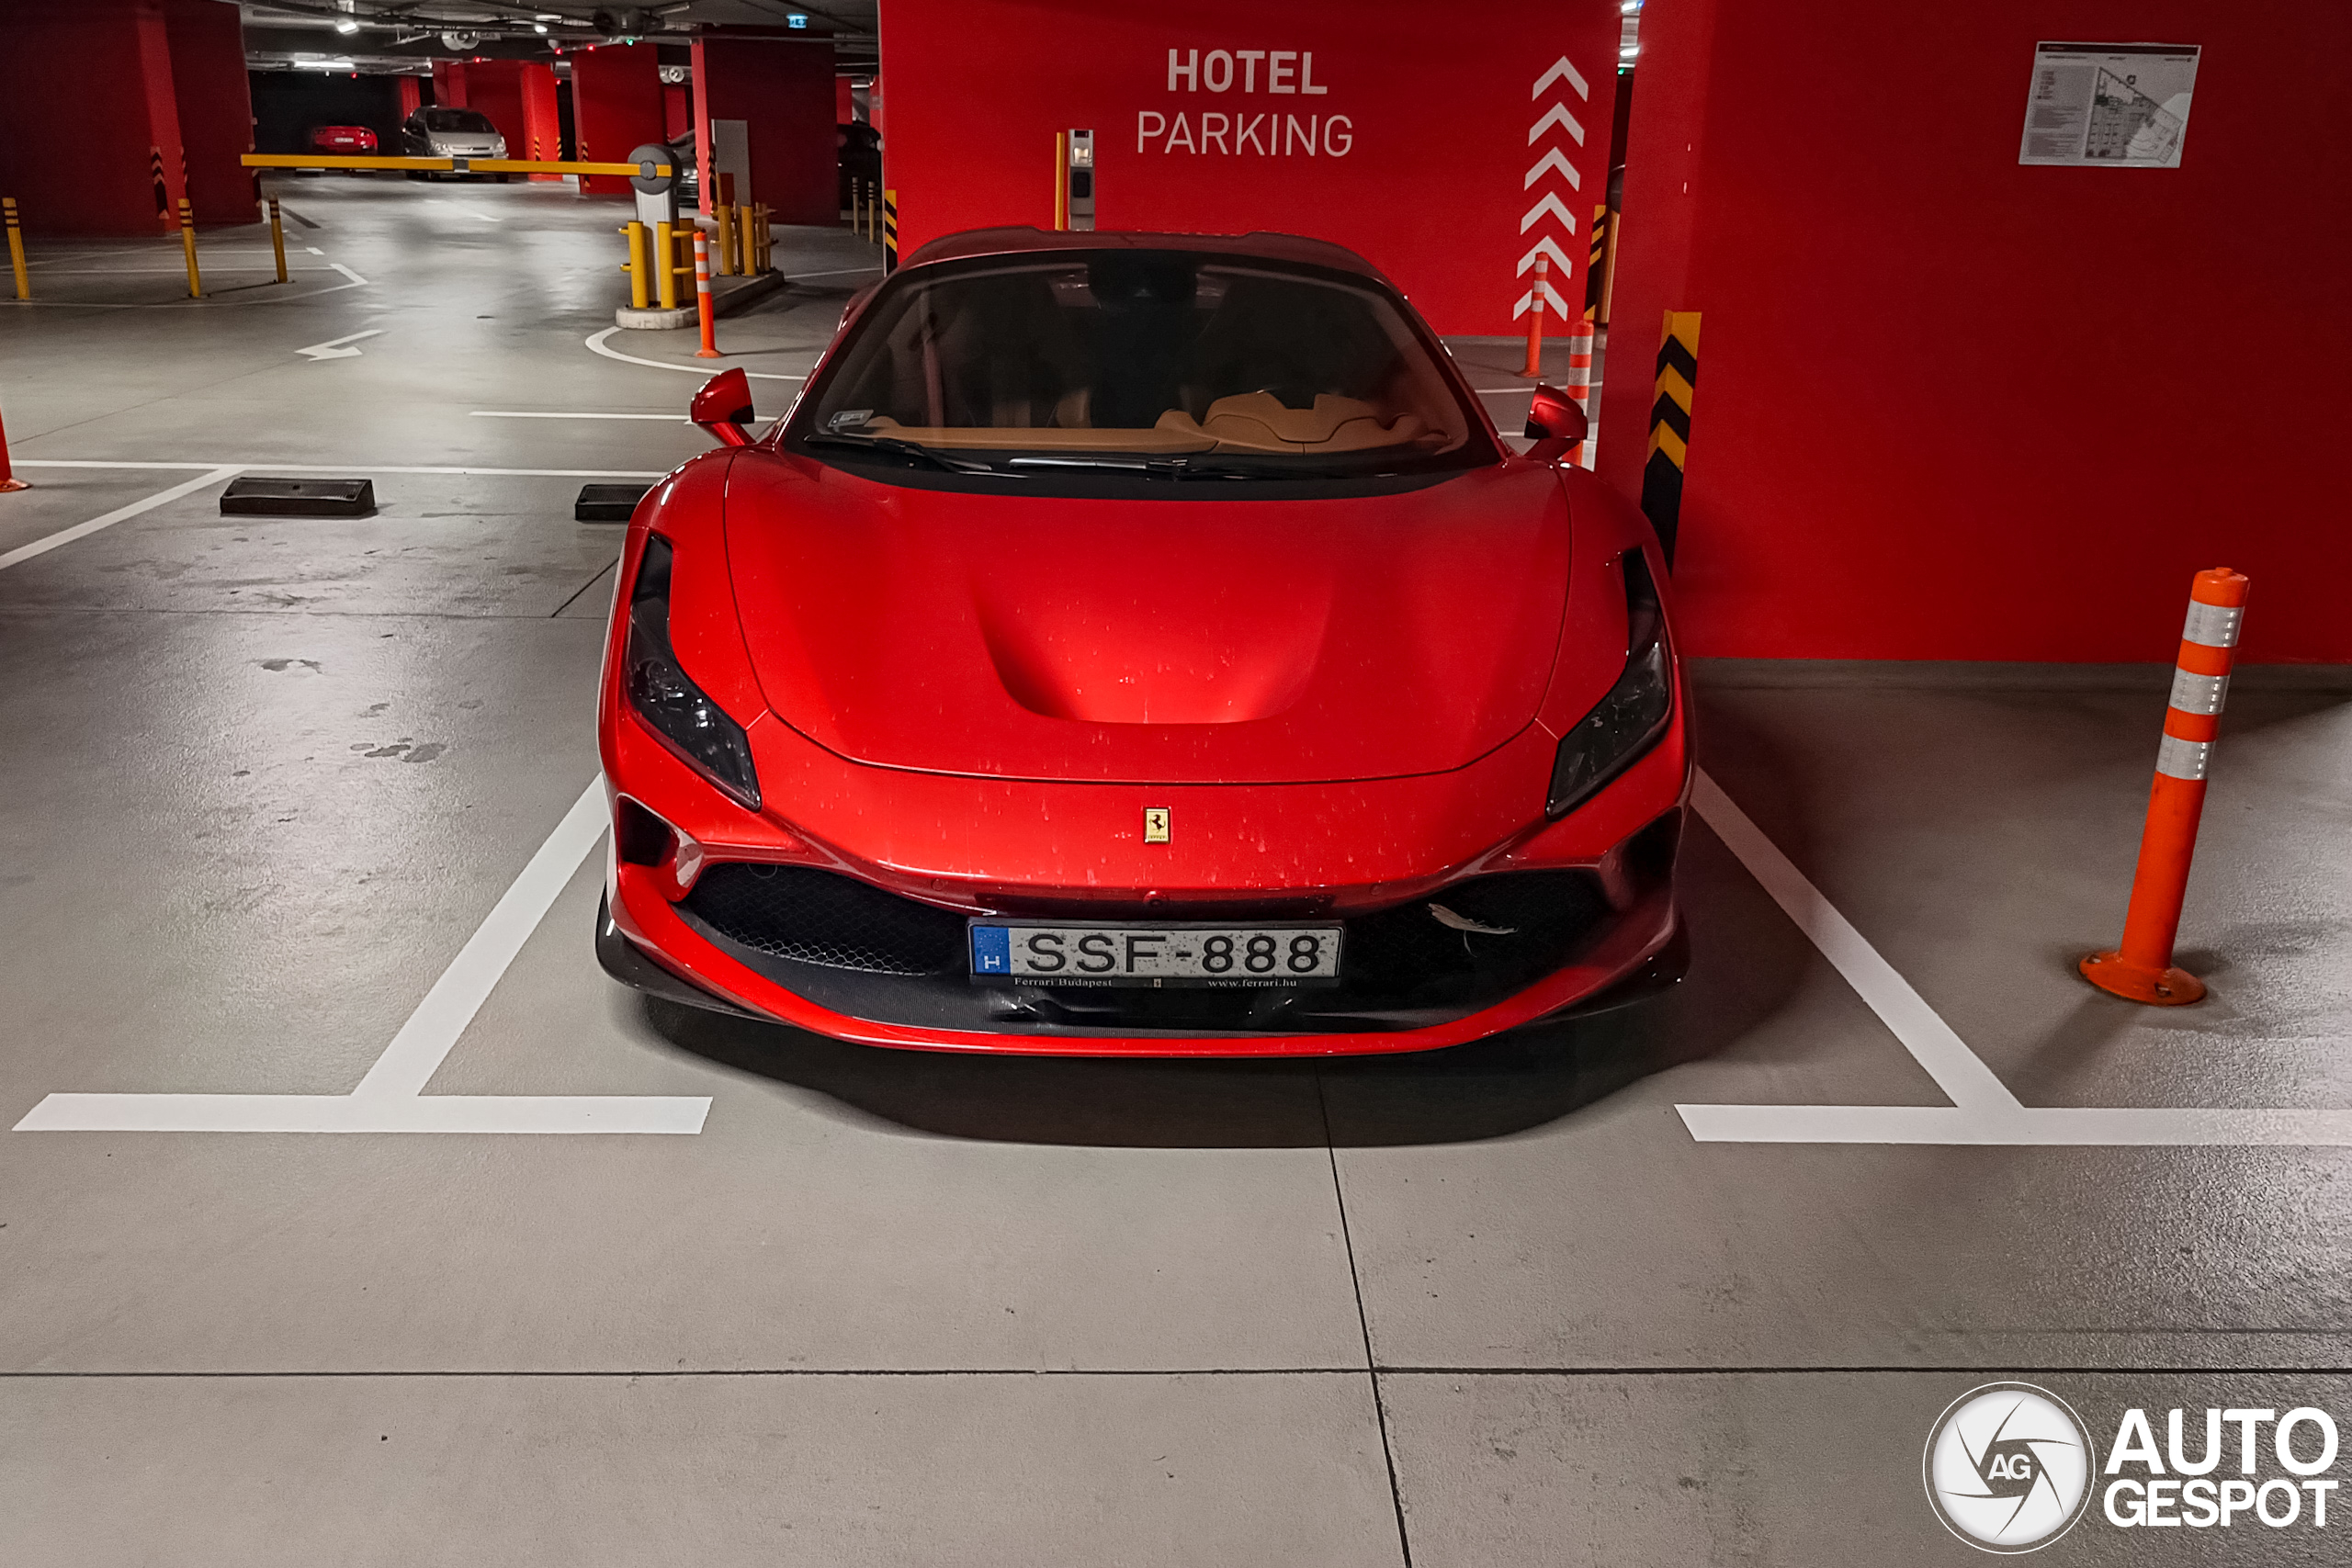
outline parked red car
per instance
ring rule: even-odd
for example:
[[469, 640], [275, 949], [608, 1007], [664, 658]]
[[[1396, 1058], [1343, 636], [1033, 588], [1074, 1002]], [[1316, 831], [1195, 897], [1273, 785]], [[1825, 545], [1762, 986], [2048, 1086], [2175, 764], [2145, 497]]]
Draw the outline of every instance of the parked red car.
[[1540, 387], [1524, 456], [1505, 445], [1449, 355], [1388, 281], [1352, 252], [1302, 238], [993, 231], [934, 241], [855, 302], [789, 415], [756, 442], [743, 372], [725, 371], [695, 399], [695, 417], [726, 445], [677, 468], [638, 506], [623, 553], [601, 691], [600, 741], [616, 824], [598, 956], [615, 977], [668, 998], [875, 1044], [1036, 1054], [1269, 1055], [1407, 1051], [1460, 1043], [1670, 978], [1681, 953], [1671, 879], [1690, 774], [1663, 555], [1645, 517], [1565, 455], [1587, 427], [1566, 395]]
[[310, 150], [313, 152], [367, 155], [374, 155], [379, 147], [377, 133], [368, 127], [350, 125], [332, 125], [314, 128], [311, 133]]

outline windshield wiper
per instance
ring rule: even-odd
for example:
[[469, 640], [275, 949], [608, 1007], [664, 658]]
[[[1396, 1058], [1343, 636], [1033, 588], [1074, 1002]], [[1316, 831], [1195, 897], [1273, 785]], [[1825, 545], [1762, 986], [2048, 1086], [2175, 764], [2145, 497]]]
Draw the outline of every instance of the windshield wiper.
[[1071, 468], [1128, 472], [1153, 478], [1261, 479], [1288, 477], [1286, 470], [1257, 468], [1218, 462], [1204, 462], [1190, 455], [1162, 457], [1015, 457], [1008, 461], [1012, 468]]
[[929, 462], [948, 471], [1009, 478], [1023, 476], [1001, 469], [989, 464], [954, 457], [921, 444], [900, 438], [820, 431], [802, 437], [804, 446], [832, 446], [874, 450]]

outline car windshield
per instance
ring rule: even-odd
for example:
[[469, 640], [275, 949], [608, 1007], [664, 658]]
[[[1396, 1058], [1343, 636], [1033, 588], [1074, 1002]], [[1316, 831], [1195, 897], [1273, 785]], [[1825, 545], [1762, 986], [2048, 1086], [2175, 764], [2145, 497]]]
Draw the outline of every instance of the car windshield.
[[424, 129], [429, 131], [495, 134], [495, 127], [484, 114], [466, 108], [433, 107], [420, 111], [419, 118]]
[[1102, 467], [1101, 457], [1158, 460], [1160, 471], [1245, 468], [1253, 477], [1363, 475], [1463, 466], [1493, 457], [1479, 424], [1436, 361], [1431, 343], [1387, 291], [1366, 278], [1251, 257], [1177, 251], [1107, 249], [928, 267], [888, 287], [844, 344], [793, 425], [791, 441], [828, 458], [861, 445], [910, 443], [1015, 469]]

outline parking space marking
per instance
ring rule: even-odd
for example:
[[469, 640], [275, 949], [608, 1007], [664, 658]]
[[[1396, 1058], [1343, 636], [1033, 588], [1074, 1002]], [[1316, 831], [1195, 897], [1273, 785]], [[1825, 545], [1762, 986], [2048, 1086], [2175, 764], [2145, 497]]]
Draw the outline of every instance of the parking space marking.
[[564, 1134], [699, 1134], [712, 1100], [707, 1097], [605, 1096], [447, 1096], [422, 1093], [579, 866], [603, 840], [607, 825], [602, 778], [593, 780], [436, 981], [352, 1093], [346, 1095], [49, 1094], [14, 1126], [17, 1132]]
[[[262, 461], [225, 465], [232, 471], [261, 471], [272, 473], [387, 474], [423, 474], [503, 477], [601, 478], [658, 479], [670, 470], [637, 470], [497, 468], [456, 466], [399, 466], [359, 463], [324, 464], [293, 464]], [[19, 457], [13, 460], [15, 468], [187, 470], [224, 466], [202, 463], [172, 461], [30, 459]]]
[[2018, 1100], [1911, 987], [1702, 769], [1694, 774], [1693, 803], [1702, 817], [1781, 908], [1879, 1017], [1957, 1108], [1998, 1111], [2018, 1110]]
[[[622, 329], [616, 326], [603, 329], [588, 337], [584, 344], [593, 352], [611, 359], [706, 378], [714, 373], [708, 367], [683, 366], [626, 354], [608, 346], [605, 341]], [[806, 381], [806, 376], [745, 370], [744, 374], [749, 378], [799, 381]]]
[[[195, 478], [90, 520], [32, 541], [0, 554], [0, 571], [208, 487], [227, 481], [242, 471], [242, 466], [215, 466]], [[17, 467], [36, 466], [19, 459]]]
[[2137, 1146], [2352, 1146], [2352, 1109], [2026, 1107], [1702, 769], [1695, 774], [1692, 804], [1706, 823], [1954, 1103], [1945, 1106], [1678, 1104], [1675, 1108], [1696, 1142], [1947, 1145]]
[[569, 419], [659, 421], [689, 424], [693, 423], [689, 417], [672, 413], [574, 411], [471, 411], [469, 417], [514, 419]]

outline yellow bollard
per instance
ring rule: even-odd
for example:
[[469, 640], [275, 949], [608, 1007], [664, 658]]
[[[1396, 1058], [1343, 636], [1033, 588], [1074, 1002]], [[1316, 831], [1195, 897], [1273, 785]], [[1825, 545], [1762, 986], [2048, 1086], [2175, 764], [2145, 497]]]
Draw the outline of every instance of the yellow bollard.
[[626, 236], [630, 258], [623, 269], [630, 276], [631, 308], [641, 310], [648, 308], [649, 293], [648, 278], [649, 264], [646, 225], [638, 221], [631, 221], [622, 226], [620, 232]]
[[655, 224], [656, 281], [656, 296], [660, 308], [666, 310], [676, 309], [676, 274], [674, 265], [676, 226], [664, 220]]
[[278, 198], [271, 197], [267, 202], [271, 236], [276, 265], [277, 281], [282, 284], [289, 281]]
[[187, 198], [181, 197], [177, 204], [189, 289], [190, 298], [202, 298], [191, 204]]
[[734, 207], [722, 201], [714, 206], [713, 214], [716, 225], [716, 276], [730, 276], [734, 273], [735, 243]]
[[16, 199], [12, 197], [0, 198], [0, 211], [4, 211], [6, 239], [13, 270], [17, 299], [30, 299], [29, 281]]

